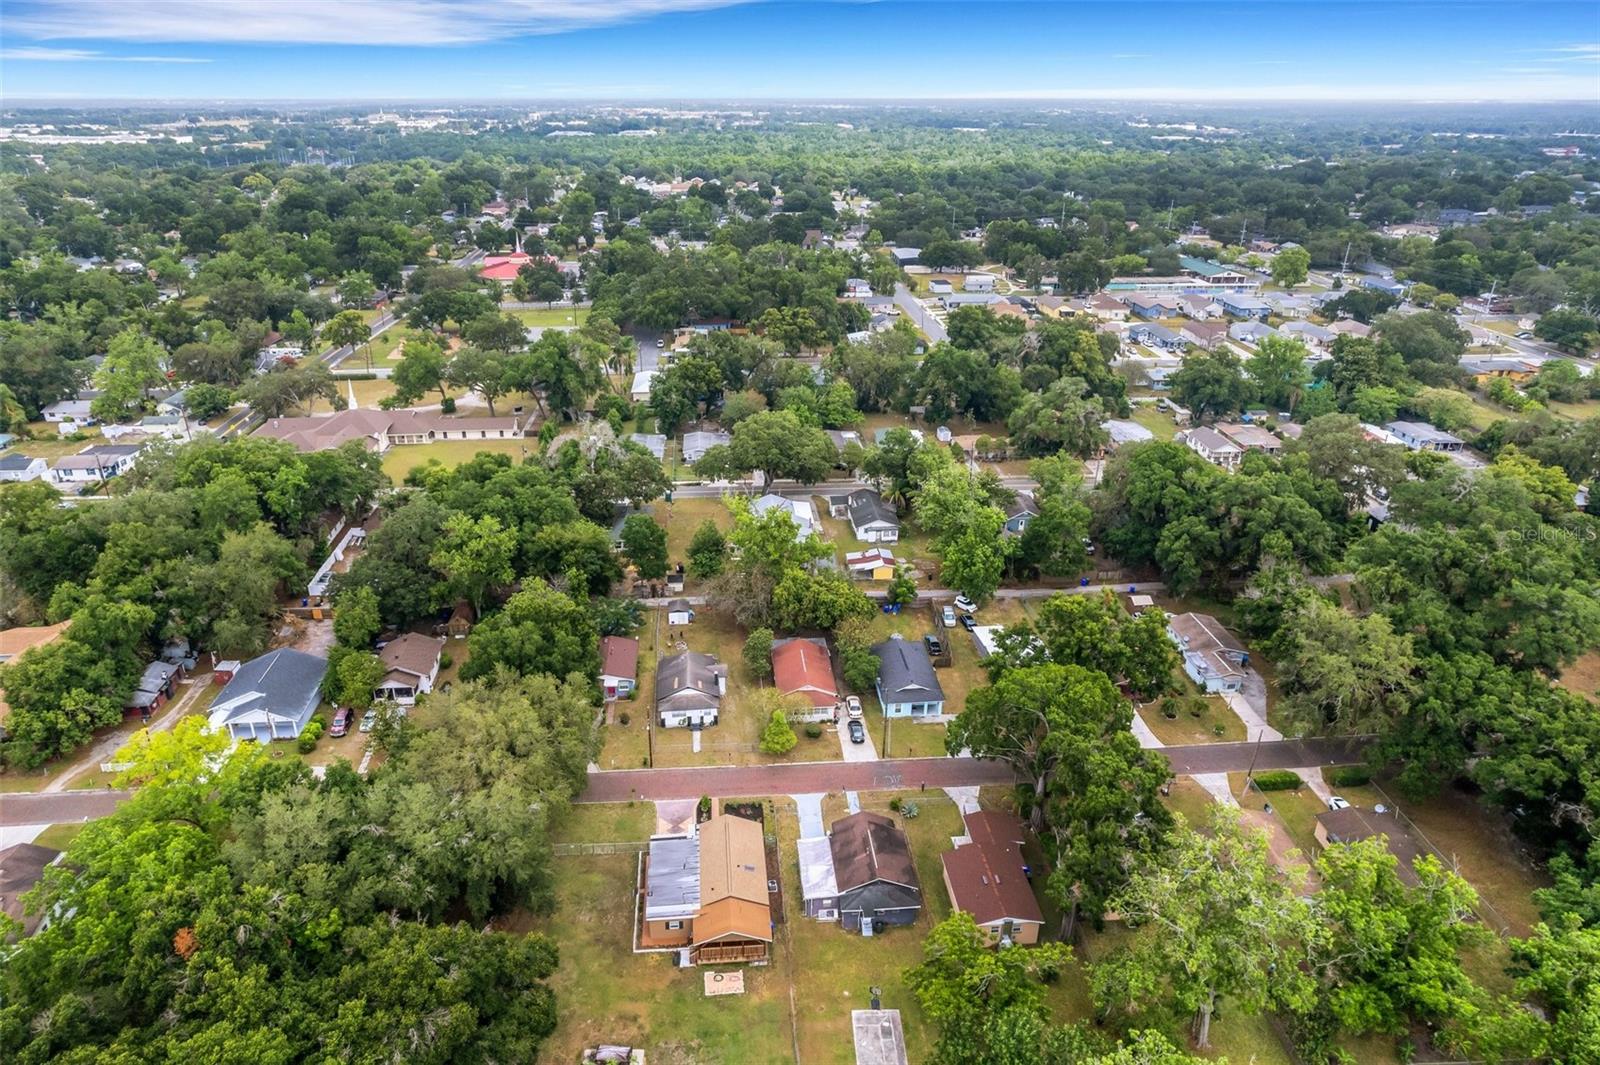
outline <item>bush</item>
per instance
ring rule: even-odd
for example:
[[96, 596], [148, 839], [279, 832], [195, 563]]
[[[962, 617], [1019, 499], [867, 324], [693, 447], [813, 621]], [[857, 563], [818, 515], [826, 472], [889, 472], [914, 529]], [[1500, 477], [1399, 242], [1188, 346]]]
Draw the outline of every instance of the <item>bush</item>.
[[1226, 725], [1219, 723], [1213, 726], [1213, 734], [1218, 737], [1224, 736], [1226, 732]]
[[445, 414], [453, 414], [456, 410], [456, 402], [454, 398], [450, 397], [445, 397], [440, 403], [441, 412]]
[[1169, 695], [1161, 700], [1160, 704], [1160, 711], [1164, 717], [1170, 720], [1176, 719], [1179, 713], [1180, 704], [1180, 700], [1173, 696]]
[[626, 711], [618, 713], [618, 721], [623, 726], [628, 726], [631, 722], [631, 717]]
[[453, 665], [453, 657], [446, 651], [441, 653], [439, 661], [439, 667], [441, 671], [450, 669]]
[[1253, 779], [1257, 789], [1263, 791], [1286, 790], [1295, 790], [1302, 786], [1302, 780], [1299, 775], [1291, 770], [1271, 770], [1254, 774]]
[[814, 740], [820, 738], [823, 733], [822, 727], [816, 723], [810, 723], [805, 726], [804, 732], [807, 737]]
[[310, 754], [315, 750], [318, 744], [318, 736], [312, 734], [310, 728], [304, 730], [297, 740], [297, 748], [300, 754]]
[[902, 800], [898, 797], [893, 797], [889, 802], [889, 807], [892, 811], [899, 812], [902, 807]]
[[1367, 784], [1371, 781], [1372, 775], [1371, 770], [1364, 766], [1340, 766], [1326, 770], [1324, 774], [1329, 784], [1338, 787], [1358, 786]]

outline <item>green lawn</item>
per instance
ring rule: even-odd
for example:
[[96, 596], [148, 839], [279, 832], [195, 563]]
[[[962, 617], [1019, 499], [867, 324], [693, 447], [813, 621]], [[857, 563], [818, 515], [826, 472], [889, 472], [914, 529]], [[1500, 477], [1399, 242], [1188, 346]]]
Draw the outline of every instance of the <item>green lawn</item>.
[[[705, 520], [710, 519], [724, 532], [731, 529], [733, 522], [731, 514], [722, 499], [700, 498], [681, 498], [669, 503], [659, 499], [651, 507], [656, 521], [666, 529], [668, 558], [673, 565], [681, 561], [687, 563], [688, 550], [694, 534]], [[690, 577], [688, 590], [693, 591], [697, 581]]]
[[554, 841], [587, 843], [647, 841], [655, 830], [655, 808], [653, 803], [640, 801], [627, 803], [581, 804], [570, 806], [552, 832]]
[[556, 308], [515, 310], [508, 312], [530, 327], [548, 327], [582, 325], [589, 315], [589, 308], [556, 307]]
[[27, 428], [31, 438], [19, 439], [7, 449], [8, 453], [24, 454], [30, 457], [43, 459], [52, 464], [61, 458], [78, 453], [92, 445], [106, 442], [98, 428], [89, 428], [71, 438], [61, 436], [54, 424], [42, 421], [30, 423]]
[[[395, 394], [395, 386], [389, 378], [379, 379], [353, 380], [344, 379], [339, 381], [340, 392], [348, 401], [353, 390], [355, 402], [354, 406], [363, 409], [373, 409], [378, 408], [382, 400]], [[436, 394], [429, 400], [437, 398]]]
[[1151, 431], [1158, 440], [1171, 440], [1179, 429], [1170, 414], [1159, 410], [1152, 404], [1135, 404], [1132, 409], [1131, 419]]
[[[1139, 715], [1162, 742], [1168, 745], [1178, 745], [1217, 742], [1237, 742], [1247, 739], [1245, 726], [1236, 714], [1217, 696], [1204, 698], [1204, 708], [1198, 717], [1191, 714], [1187, 708], [1181, 709], [1175, 719], [1167, 719], [1161, 711], [1159, 701], [1138, 710]], [[1222, 732], [1216, 731], [1220, 724]]]
[[453, 468], [468, 461], [481, 451], [509, 455], [518, 463], [527, 455], [536, 453], [536, 442], [526, 439], [479, 441], [443, 441], [421, 445], [403, 445], [392, 448], [383, 456], [382, 469], [397, 484], [403, 481], [407, 473], [414, 467], [425, 465], [431, 460], [436, 460], [447, 468]]
[[83, 829], [86, 825], [82, 822], [53, 825], [46, 829], [34, 840], [37, 845], [54, 849], [63, 852]]

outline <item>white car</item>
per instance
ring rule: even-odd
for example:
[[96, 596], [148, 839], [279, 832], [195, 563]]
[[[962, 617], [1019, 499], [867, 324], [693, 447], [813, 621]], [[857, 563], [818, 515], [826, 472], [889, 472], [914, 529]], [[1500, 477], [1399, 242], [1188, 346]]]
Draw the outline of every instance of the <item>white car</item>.
[[654, 345], [659, 349], [665, 346], [664, 338], [658, 337]]
[[953, 628], [956, 624], [955, 610], [953, 606], [947, 605], [942, 608], [941, 616], [943, 625], [947, 628]]
[[861, 701], [859, 696], [851, 695], [846, 697], [846, 713], [847, 719], [854, 720], [859, 720], [863, 718], [863, 710]]
[[1332, 795], [1327, 802], [1328, 808], [1332, 811], [1336, 811], [1348, 808], [1352, 805], [1346, 799], [1336, 795]]
[[955, 610], [966, 613], [976, 612], [977, 606], [975, 602], [965, 595], [958, 595], [954, 601], [954, 606]]

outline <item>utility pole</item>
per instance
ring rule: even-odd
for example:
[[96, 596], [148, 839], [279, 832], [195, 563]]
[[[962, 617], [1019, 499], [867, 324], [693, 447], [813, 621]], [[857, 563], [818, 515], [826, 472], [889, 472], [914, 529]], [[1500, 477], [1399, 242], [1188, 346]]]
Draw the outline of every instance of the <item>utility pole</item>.
[[1347, 246], [1341, 263], [1340, 274], [1342, 276], [1347, 272], [1349, 256], [1354, 242], [1347, 242]]

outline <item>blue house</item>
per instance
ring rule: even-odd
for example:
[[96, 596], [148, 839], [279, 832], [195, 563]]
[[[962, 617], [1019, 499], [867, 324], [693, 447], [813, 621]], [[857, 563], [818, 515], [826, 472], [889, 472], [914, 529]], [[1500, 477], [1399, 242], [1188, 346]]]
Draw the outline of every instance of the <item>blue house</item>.
[[1140, 295], [1128, 298], [1127, 303], [1136, 316], [1148, 320], [1176, 317], [1178, 313], [1176, 302], [1157, 297]]
[[1168, 350], [1182, 350], [1186, 345], [1182, 338], [1174, 331], [1158, 324], [1141, 324], [1130, 326], [1128, 337], [1130, 341]]
[[1263, 320], [1270, 314], [1271, 308], [1267, 303], [1253, 296], [1233, 294], [1224, 294], [1216, 296], [1216, 301], [1228, 315], [1240, 318]]
[[874, 646], [871, 650], [880, 661], [874, 689], [887, 717], [931, 717], [943, 714], [945, 697], [931, 661], [920, 642], [907, 641], [895, 633], [891, 638]]
[[1383, 292], [1389, 295], [1397, 297], [1403, 297], [1405, 293], [1405, 286], [1392, 278], [1377, 276], [1365, 275], [1360, 279], [1363, 287]]

